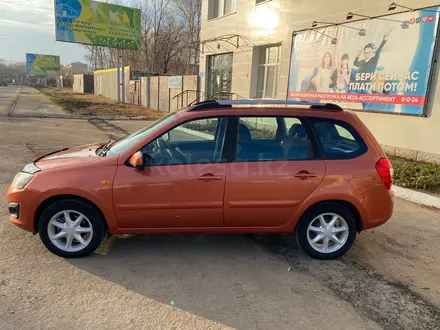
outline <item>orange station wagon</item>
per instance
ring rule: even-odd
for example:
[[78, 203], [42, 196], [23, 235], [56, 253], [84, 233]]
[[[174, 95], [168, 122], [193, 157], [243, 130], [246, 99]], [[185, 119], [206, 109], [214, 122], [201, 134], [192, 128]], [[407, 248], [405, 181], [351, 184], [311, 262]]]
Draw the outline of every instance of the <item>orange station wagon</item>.
[[392, 167], [377, 141], [357, 116], [333, 104], [302, 102], [240, 100], [242, 101], [206, 101], [168, 115], [148, 126], [120, 140], [61, 150], [47, 155], [26, 166], [15, 177], [8, 191], [9, 212], [11, 221], [25, 230], [39, 234], [42, 241], [49, 250], [62, 257], [83, 257], [93, 252], [107, 234], [142, 233], [295, 233], [301, 248], [310, 256], [320, 259], [331, 259], [343, 255], [352, 245], [358, 232], [381, 225], [391, 218], [393, 209]]

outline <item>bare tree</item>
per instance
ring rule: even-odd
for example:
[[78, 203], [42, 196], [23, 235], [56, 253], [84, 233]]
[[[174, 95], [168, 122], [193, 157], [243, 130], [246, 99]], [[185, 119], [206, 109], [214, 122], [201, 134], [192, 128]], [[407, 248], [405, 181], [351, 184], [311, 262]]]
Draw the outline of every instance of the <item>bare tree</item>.
[[185, 42], [184, 37], [185, 36], [184, 25], [178, 22], [174, 16], [169, 16], [166, 20], [163, 31], [162, 36], [159, 38], [160, 50], [158, 54], [160, 58], [160, 62], [159, 66], [162, 73], [167, 74], [171, 70], [176, 73], [181, 73], [179, 69], [179, 60], [183, 50], [188, 46]]
[[[156, 72], [162, 74], [188, 74], [197, 72], [196, 64], [199, 54], [199, 35], [201, 0], [147, 0], [140, 5], [142, 16], [140, 50], [125, 50], [125, 63], [131, 66], [133, 70]], [[116, 67], [116, 50], [107, 48], [94, 46], [85, 46], [88, 51], [87, 59], [90, 63], [90, 67], [95, 69], [112, 67]]]
[[[201, 0], [175, 0], [176, 14], [182, 18], [185, 22], [187, 29], [188, 54], [186, 64], [186, 74], [196, 74], [198, 70], [197, 65], [199, 58], [200, 31], [201, 15]], [[191, 69], [191, 63], [195, 63], [194, 64]]]

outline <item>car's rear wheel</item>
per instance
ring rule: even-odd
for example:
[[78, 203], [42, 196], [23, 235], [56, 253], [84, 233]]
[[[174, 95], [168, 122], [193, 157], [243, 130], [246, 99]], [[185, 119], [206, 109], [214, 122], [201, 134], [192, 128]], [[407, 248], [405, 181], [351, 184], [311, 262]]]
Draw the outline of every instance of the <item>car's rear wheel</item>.
[[299, 244], [303, 250], [310, 256], [317, 259], [327, 260], [336, 258], [344, 254], [352, 245], [356, 236], [356, 222], [352, 213], [341, 205], [333, 203], [323, 203], [306, 212], [301, 219], [297, 227], [297, 237]]
[[92, 205], [81, 200], [69, 199], [64, 199], [51, 204], [41, 215], [38, 225], [41, 240], [50, 251], [59, 256], [69, 258], [86, 256], [93, 252], [99, 245], [104, 237], [106, 229], [104, 219], [98, 210]]

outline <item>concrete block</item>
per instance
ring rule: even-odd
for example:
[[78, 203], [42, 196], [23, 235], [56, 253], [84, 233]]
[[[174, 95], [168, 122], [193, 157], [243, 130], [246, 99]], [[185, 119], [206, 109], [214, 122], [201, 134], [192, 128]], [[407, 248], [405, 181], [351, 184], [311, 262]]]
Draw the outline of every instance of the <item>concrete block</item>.
[[385, 145], [381, 145], [382, 148], [384, 152], [388, 155], [392, 156], [396, 156], [396, 148], [391, 146]]
[[197, 84], [198, 76], [194, 75], [190, 75], [188, 76], [184, 76], [183, 79], [183, 90], [197, 90]]
[[417, 158], [417, 152], [418, 151], [409, 149], [395, 147], [395, 156], [403, 158], [412, 160], [416, 160]]
[[149, 85], [148, 77], [141, 77], [140, 82], [140, 91], [141, 101], [141, 105], [145, 107], [148, 107], [148, 83]]
[[[169, 112], [169, 92], [167, 88], [166, 91], [162, 91], [159, 94], [159, 110], [162, 111]], [[162, 90], [162, 88], [160, 89]]]
[[152, 109], [156, 109], [156, 111], [159, 107], [159, 102], [158, 104], [159, 96], [158, 98], [159, 86], [159, 77], [150, 77], [150, 89], [149, 93], [150, 103], [149, 107]]
[[424, 152], [419, 151], [417, 154], [417, 156], [416, 160], [422, 162], [438, 164], [440, 165], [440, 154], [436, 154]]
[[183, 90], [174, 88], [169, 90], [170, 106], [170, 110], [172, 111], [176, 110], [181, 107], [182, 97], [184, 97], [184, 98], [183, 102], [186, 103], [186, 95], [181, 94]]

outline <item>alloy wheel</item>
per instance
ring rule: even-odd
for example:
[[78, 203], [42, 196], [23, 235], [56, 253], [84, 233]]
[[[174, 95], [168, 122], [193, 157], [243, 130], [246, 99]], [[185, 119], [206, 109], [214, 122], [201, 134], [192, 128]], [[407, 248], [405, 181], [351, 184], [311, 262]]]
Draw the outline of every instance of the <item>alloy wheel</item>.
[[310, 223], [307, 229], [307, 238], [308, 242], [313, 249], [321, 253], [332, 253], [342, 248], [347, 241], [349, 234], [349, 228], [346, 220], [341, 216], [335, 213], [323, 213], [314, 218]]
[[53, 215], [48, 223], [47, 231], [48, 229], [48, 237], [53, 244], [60, 249], [66, 252], [75, 252], [80, 251], [88, 246], [92, 239], [93, 235], [93, 228], [91, 222], [85, 215], [80, 212], [72, 210], [64, 210]]

